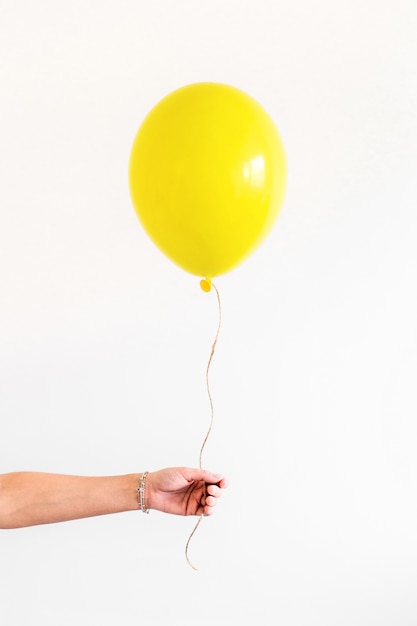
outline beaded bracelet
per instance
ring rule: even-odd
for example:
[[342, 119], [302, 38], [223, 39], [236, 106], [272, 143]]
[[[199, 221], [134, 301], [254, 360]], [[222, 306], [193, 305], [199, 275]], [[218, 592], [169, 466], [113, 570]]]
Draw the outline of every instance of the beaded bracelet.
[[149, 513], [149, 509], [145, 507], [145, 480], [148, 474], [148, 470], [142, 474], [139, 487], [137, 488], [138, 496], [138, 503], [139, 507], [143, 513]]

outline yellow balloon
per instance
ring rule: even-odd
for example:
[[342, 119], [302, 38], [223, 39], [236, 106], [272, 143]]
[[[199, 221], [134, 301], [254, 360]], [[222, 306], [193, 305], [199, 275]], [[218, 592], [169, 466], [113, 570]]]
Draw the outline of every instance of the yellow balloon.
[[237, 88], [220, 83], [202, 82], [181, 87], [164, 97], [146, 116], [134, 139], [129, 161], [129, 187], [134, 208], [147, 234], [166, 256], [184, 270], [208, 280], [231, 270], [248, 257], [263, 241], [275, 222], [283, 202], [286, 183], [286, 158], [281, 138], [271, 118], [256, 100]]

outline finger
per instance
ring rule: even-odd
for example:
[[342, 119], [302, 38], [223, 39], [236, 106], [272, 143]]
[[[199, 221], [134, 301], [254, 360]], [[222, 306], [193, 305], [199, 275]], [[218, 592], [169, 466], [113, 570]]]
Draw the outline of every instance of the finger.
[[221, 474], [214, 473], [207, 470], [203, 470], [201, 473], [201, 477], [206, 483], [213, 484], [219, 484], [224, 481], [225, 481], [225, 477]]
[[222, 490], [217, 485], [209, 484], [211, 485], [207, 485], [207, 492], [210, 496], [214, 496], [216, 498], [220, 497], [222, 494]]
[[208, 507], [212, 507], [216, 506], [217, 502], [217, 499], [213, 496], [208, 496], [206, 497], [205, 506]]
[[207, 501], [204, 507], [204, 514], [205, 516], [209, 516], [213, 514], [214, 512], [214, 508], [216, 504], [215, 500], [211, 505], [208, 501]]
[[227, 488], [228, 484], [228, 479], [224, 477], [222, 477], [222, 479], [218, 481], [214, 482], [215, 481], [206, 481], [206, 484], [214, 484], [218, 486], [221, 489]]

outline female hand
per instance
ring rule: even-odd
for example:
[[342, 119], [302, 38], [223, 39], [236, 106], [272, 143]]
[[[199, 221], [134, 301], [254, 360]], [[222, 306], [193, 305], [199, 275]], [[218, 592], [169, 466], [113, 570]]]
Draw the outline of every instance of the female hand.
[[145, 488], [145, 504], [147, 508], [178, 515], [203, 515], [208, 516], [212, 514], [223, 489], [227, 487], [228, 481], [223, 475], [200, 469], [183, 467], [174, 467], [147, 473]]

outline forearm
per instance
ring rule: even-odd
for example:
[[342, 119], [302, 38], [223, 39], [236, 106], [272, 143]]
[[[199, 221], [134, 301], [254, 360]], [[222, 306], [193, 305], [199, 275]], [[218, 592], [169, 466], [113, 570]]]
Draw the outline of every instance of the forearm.
[[140, 474], [103, 477], [91, 477], [29, 472], [21, 472], [0, 475], [0, 528], [14, 528], [65, 521], [138, 509], [138, 489]]

